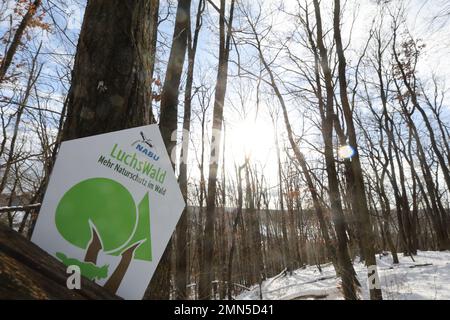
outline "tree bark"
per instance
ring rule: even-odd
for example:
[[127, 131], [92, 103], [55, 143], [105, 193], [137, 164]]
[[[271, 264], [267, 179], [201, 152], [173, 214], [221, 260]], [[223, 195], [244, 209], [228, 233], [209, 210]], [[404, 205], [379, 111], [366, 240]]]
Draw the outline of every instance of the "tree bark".
[[119, 0], [91, 0], [87, 5], [79, 39], [72, 77], [72, 82], [68, 97], [67, 117], [63, 131], [62, 140], [68, 140], [148, 124], [153, 118], [151, 107], [152, 94], [151, 90], [153, 67], [151, 54], [152, 44], [152, 25], [154, 17], [152, 10], [153, 1], [139, 0], [130, 2]]
[[93, 282], [81, 276], [81, 290], [69, 290], [66, 285], [68, 274], [66, 273], [67, 267], [53, 257], [18, 233], [0, 223], [0, 272], [1, 276], [0, 299], [64, 299], [121, 299]]
[[139, 126], [151, 123], [153, 119], [151, 107], [152, 94], [151, 89], [153, 70], [154, 66], [155, 34], [158, 1], [138, 0], [134, 1], [110, 0], [91, 0], [87, 4], [76, 53], [71, 85], [67, 99], [67, 116], [61, 137], [62, 141]]

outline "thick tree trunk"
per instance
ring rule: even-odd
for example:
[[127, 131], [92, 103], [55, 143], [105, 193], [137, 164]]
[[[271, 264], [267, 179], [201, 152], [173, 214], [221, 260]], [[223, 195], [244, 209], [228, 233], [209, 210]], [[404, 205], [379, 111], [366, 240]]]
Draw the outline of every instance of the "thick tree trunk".
[[68, 98], [68, 111], [63, 133], [62, 140], [68, 140], [142, 125], [150, 123], [152, 118], [151, 103], [152, 96], [151, 91], [153, 64], [151, 55], [152, 41], [152, 25], [154, 17], [151, 9], [153, 1], [143, 0], [130, 1], [112, 0], [93, 0], [88, 2], [80, 34], [74, 66], [71, 86]]
[[154, 60], [155, 38], [157, 21], [155, 21], [158, 1], [138, 0], [132, 2], [119, 0], [93, 0], [88, 2], [79, 38], [72, 77], [72, 81], [67, 100], [67, 115], [61, 139], [68, 140], [148, 124], [153, 120], [151, 106], [152, 94], [151, 89]]
[[101, 299], [121, 299], [93, 282], [81, 277], [81, 290], [69, 290], [66, 285], [68, 274], [66, 273], [67, 267], [34, 244], [27, 240], [18, 233], [5, 226], [0, 223], [0, 273], [1, 277], [0, 294], [0, 299]]

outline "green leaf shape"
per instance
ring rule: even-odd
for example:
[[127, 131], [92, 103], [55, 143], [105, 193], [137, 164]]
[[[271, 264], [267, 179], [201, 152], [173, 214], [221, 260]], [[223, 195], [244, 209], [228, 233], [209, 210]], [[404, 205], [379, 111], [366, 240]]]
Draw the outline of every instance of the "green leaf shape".
[[64, 194], [57, 207], [55, 215], [55, 223], [58, 230], [65, 240], [80, 248], [86, 249], [91, 239], [91, 227], [89, 221], [94, 224], [102, 242], [103, 251], [108, 251], [113, 250], [123, 245], [131, 237], [136, 221], [136, 208], [134, 200], [128, 190], [121, 184], [113, 180], [105, 178], [92, 178], [83, 181], [75, 185]]
[[[147, 261], [152, 261], [151, 235], [150, 228], [150, 218], [149, 199], [148, 192], [140, 202], [138, 206], [139, 217], [138, 218], [138, 224], [135, 233], [128, 243], [124, 247], [125, 249], [137, 242], [144, 240], [144, 242], [138, 247], [134, 253], [134, 259], [137, 259]], [[120, 250], [111, 254], [115, 256], [121, 254], [125, 250]]]
[[64, 265], [68, 266], [75, 265], [79, 267], [82, 275], [92, 281], [96, 279], [98, 280], [107, 278], [109, 265], [106, 265], [99, 267], [90, 262], [82, 262], [75, 258], [71, 258], [67, 257], [64, 253], [58, 252], [57, 251], [56, 255], [62, 262]]

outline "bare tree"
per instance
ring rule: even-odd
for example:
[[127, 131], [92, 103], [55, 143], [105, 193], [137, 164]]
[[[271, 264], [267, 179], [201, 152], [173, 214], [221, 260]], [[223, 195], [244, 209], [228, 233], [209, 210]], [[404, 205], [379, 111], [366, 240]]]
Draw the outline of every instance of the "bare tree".
[[[161, 99], [161, 109], [159, 125], [164, 142], [169, 155], [171, 155], [176, 145], [176, 139], [173, 139], [173, 135], [177, 133], [178, 115], [178, 105], [179, 89], [188, 42], [187, 41], [190, 28], [190, 14], [191, 0], [179, 0], [177, 10], [172, 43]], [[146, 294], [146, 298], [151, 299], [168, 299], [170, 296], [170, 280], [171, 250], [173, 245], [172, 240], [170, 240], [155, 271]], [[174, 158], [171, 166], [175, 167]]]
[[231, 47], [231, 37], [234, 12], [235, 0], [231, 0], [227, 23], [225, 14], [226, 10], [226, 4], [225, 0], [221, 0], [219, 10], [219, 61], [215, 93], [213, 116], [212, 137], [209, 170], [208, 185], [207, 208], [205, 220], [205, 227], [203, 243], [203, 250], [200, 268], [199, 299], [208, 299], [211, 294], [211, 265], [213, 253], [215, 212], [216, 204], [217, 182], [218, 161], [220, 152], [219, 148], [221, 139], [224, 104], [227, 85], [228, 65], [229, 54]]
[[[191, 107], [193, 95], [197, 92], [192, 92], [193, 86], [195, 61], [199, 35], [202, 24], [202, 16], [206, 5], [205, 0], [200, 0], [198, 5], [195, 24], [194, 33], [192, 37], [191, 27], [189, 27], [187, 39], [188, 51], [188, 67], [184, 100], [184, 108], [182, 146], [180, 158], [179, 182], [186, 204], [188, 199], [188, 190], [187, 167], [189, 144], [189, 136], [191, 129]], [[176, 293], [178, 299], [183, 299], [187, 298], [186, 286], [187, 284], [187, 253], [186, 251], [187, 243], [186, 239], [188, 223], [187, 209], [185, 208], [181, 216], [177, 226], [177, 230], [176, 279]]]
[[20, 45], [26, 29], [30, 24], [37, 12], [42, 3], [42, 0], [35, 0], [29, 4], [25, 14], [22, 19], [16, 30], [13, 38], [4, 56], [1, 61], [0, 66], [0, 83], [2, 83], [5, 79], [6, 74]]

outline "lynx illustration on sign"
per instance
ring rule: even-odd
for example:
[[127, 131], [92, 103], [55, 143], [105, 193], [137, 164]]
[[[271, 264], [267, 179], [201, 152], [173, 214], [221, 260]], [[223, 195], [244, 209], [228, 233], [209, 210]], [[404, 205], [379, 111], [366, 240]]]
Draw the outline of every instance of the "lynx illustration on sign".
[[76, 266], [84, 277], [101, 285], [111, 292], [127, 299], [138, 299], [142, 298], [181, 214], [185, 205], [172, 166], [157, 125], [150, 125], [63, 142], [56, 161], [31, 240], [67, 266]]

